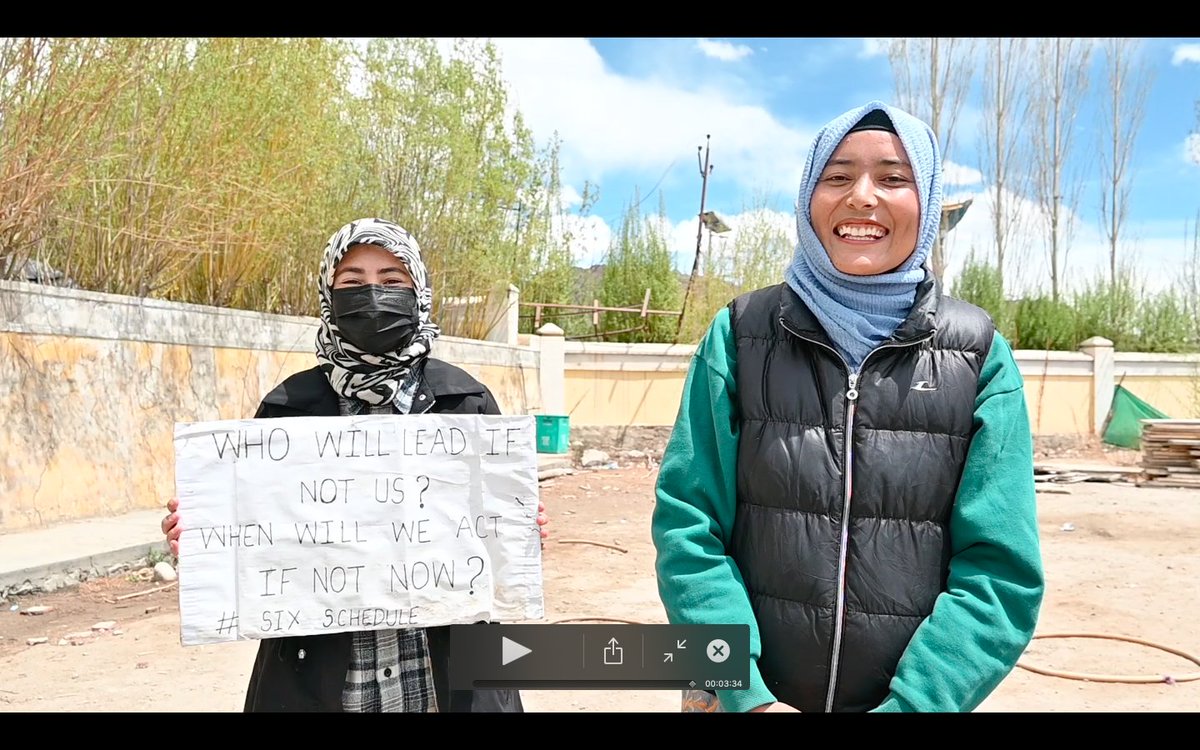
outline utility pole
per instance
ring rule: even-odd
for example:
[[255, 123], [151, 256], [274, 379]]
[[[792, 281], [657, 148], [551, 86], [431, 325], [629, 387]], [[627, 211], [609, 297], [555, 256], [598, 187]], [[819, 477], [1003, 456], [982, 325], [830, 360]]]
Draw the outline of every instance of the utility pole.
[[700, 161], [700, 153], [701, 147], [698, 146], [697, 156], [700, 167], [700, 174], [702, 178], [702, 188], [700, 206], [698, 217], [698, 228], [695, 257], [686, 289], [677, 324], [677, 329], [674, 342], [678, 344], [691, 289], [694, 279], [697, 274], [701, 255], [701, 246], [704, 223], [704, 218], [707, 182], [713, 168], [709, 162], [709, 147], [710, 135], [706, 135], [706, 144], [704, 148], [704, 157], [702, 165]]

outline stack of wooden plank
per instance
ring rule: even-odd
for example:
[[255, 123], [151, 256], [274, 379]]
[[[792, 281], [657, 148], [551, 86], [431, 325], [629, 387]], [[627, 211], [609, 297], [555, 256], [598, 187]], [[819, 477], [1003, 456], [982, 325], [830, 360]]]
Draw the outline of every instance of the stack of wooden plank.
[[1143, 484], [1156, 486], [1192, 488], [1200, 489], [1200, 420], [1168, 419], [1142, 419], [1143, 432], [1141, 437]]

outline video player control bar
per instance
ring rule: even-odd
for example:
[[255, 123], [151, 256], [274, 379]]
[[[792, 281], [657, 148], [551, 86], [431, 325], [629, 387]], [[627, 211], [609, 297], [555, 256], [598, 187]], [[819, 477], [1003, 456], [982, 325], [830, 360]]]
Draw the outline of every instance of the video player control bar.
[[554, 624], [488, 625], [450, 626], [450, 676], [452, 689], [493, 688], [563, 689], [746, 689], [749, 679], [749, 627], [745, 625], [695, 625]]

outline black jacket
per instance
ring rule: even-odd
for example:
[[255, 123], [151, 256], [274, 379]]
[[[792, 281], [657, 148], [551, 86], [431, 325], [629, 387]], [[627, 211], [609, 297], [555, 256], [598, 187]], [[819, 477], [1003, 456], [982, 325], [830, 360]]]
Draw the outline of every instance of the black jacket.
[[730, 552], [744, 578], [760, 631], [762, 650], [759, 666], [766, 685], [778, 699], [804, 711], [868, 711], [885, 698], [899, 658], [945, 585], [950, 552], [949, 521], [971, 437], [980, 370], [993, 342], [993, 322], [981, 309], [942, 295], [931, 279], [920, 285], [912, 312], [887, 341], [868, 355], [857, 375], [851, 373], [814, 316], [785, 283], [748, 294], [731, 303], [731, 323], [737, 351], [738, 412], [741, 418], [737, 476], [737, 507]]
[[[342, 695], [352, 650], [352, 633], [343, 633], [262, 639], [251, 675], [245, 702], [246, 712], [281, 712], [285, 711], [342, 712]], [[413, 399], [413, 413], [500, 414], [498, 406], [488, 388], [458, 367], [430, 357], [425, 365], [424, 382]], [[517, 712], [524, 711], [518, 690], [449, 690], [449, 627], [426, 628], [439, 712]], [[254, 418], [340, 415], [337, 395], [322, 372], [315, 367], [291, 376], [264, 397]]]

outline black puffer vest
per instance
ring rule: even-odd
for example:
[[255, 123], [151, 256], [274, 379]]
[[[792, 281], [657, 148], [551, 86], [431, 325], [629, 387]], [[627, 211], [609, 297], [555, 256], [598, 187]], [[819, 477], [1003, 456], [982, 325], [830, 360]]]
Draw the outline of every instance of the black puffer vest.
[[740, 435], [737, 471], [737, 511], [730, 550], [748, 589], [761, 637], [760, 671], [776, 698], [806, 712], [871, 710], [884, 699], [901, 654], [945, 585], [949, 552], [949, 518], [970, 441], [979, 373], [992, 343], [994, 327], [987, 313], [962, 301], [942, 296], [931, 276], [918, 288], [914, 309], [889, 340], [867, 356], [858, 376], [852, 375], [810, 311], [785, 283], [744, 295], [729, 305], [737, 353], [737, 395]]

